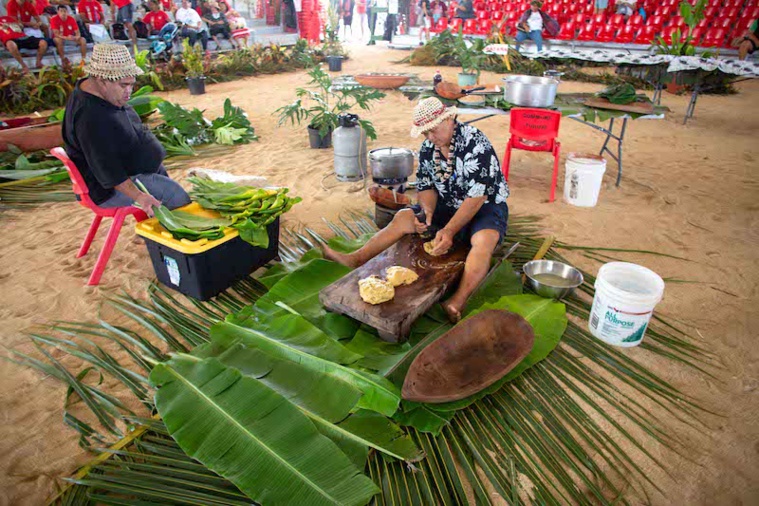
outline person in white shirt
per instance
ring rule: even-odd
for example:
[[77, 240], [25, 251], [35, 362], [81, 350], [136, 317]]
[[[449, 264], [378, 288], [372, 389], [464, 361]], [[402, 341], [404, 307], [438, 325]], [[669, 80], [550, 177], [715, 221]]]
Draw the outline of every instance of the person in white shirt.
[[530, 8], [521, 16], [517, 25], [516, 46], [516, 50], [519, 51], [520, 46], [523, 41], [530, 39], [536, 43], [538, 52], [542, 51], [543, 40], [542, 35], [543, 30], [546, 26], [543, 18], [548, 16], [539, 9], [543, 3], [537, 0], [530, 1]]
[[207, 50], [208, 36], [207, 32], [203, 29], [201, 17], [191, 6], [189, 0], [182, 0], [182, 7], [177, 10], [175, 16], [176, 21], [182, 24], [179, 36], [187, 38], [192, 46], [200, 39], [203, 50]]

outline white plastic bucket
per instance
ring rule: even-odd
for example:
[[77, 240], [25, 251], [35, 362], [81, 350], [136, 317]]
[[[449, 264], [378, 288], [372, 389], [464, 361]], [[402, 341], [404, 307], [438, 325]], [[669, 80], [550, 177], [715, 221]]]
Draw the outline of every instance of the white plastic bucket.
[[595, 284], [595, 294], [589, 320], [589, 330], [596, 337], [609, 344], [624, 347], [637, 346], [642, 340], [655, 307], [663, 296], [664, 282], [661, 277], [651, 270], [635, 264], [622, 262], [613, 262], [603, 265], [599, 271]]
[[582, 207], [594, 207], [597, 203], [601, 187], [602, 179], [606, 169], [606, 160], [599, 155], [570, 153], [567, 158], [565, 165], [564, 200], [569, 204]]

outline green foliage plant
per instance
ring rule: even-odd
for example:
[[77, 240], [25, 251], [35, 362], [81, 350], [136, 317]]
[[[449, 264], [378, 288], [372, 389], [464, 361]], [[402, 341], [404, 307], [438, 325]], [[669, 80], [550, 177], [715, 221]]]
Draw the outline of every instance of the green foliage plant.
[[182, 43], [183, 47], [182, 57], [182, 61], [185, 68], [185, 73], [186, 77], [191, 79], [205, 77], [203, 55], [202, 49], [198, 44], [190, 45], [189, 40], [185, 38]]
[[[349, 111], [356, 107], [365, 110], [369, 110], [373, 101], [379, 100], [385, 97], [384, 93], [374, 88], [356, 87], [343, 88], [338, 90], [333, 89], [331, 76], [322, 69], [320, 65], [316, 65], [308, 71], [310, 88], [296, 88], [297, 100], [276, 110], [279, 115], [278, 125], [282, 125], [290, 122], [293, 126], [300, 125], [302, 121], [308, 120], [311, 128], [319, 130], [320, 137], [324, 137], [338, 126], [338, 115]], [[360, 118], [359, 122], [369, 138], [376, 139], [376, 132], [371, 122]]]
[[[693, 5], [686, 0], [682, 0], [679, 6], [680, 14], [684, 21], [687, 28], [687, 33], [683, 34], [679, 28], [673, 32], [669, 43], [661, 36], [657, 36], [652, 47], [655, 48], [657, 53], [679, 56], [694, 56], [696, 53], [696, 47], [692, 35], [693, 31], [700, 21], [704, 19], [705, 15], [704, 11], [707, 5], [707, 0], [697, 0]], [[706, 52], [701, 55], [708, 58], [712, 53]]]
[[455, 39], [454, 46], [455, 54], [462, 68], [463, 73], [468, 74], [476, 74], [478, 80], [484, 64], [489, 56], [484, 54], [485, 40], [480, 38], [476, 38], [470, 41], [465, 39], [461, 30]]

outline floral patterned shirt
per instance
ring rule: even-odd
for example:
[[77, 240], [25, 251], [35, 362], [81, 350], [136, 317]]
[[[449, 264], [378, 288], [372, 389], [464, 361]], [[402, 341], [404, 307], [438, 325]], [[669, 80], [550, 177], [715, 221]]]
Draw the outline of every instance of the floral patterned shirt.
[[431, 141], [425, 140], [421, 146], [417, 174], [417, 192], [433, 189], [438, 193], [438, 205], [442, 205], [452, 210], [458, 210], [467, 198], [487, 197], [486, 203], [503, 204], [509, 195], [509, 189], [502, 173], [499, 161], [491, 143], [481, 131], [472, 126], [456, 122], [450, 146], [450, 157], [447, 161]]

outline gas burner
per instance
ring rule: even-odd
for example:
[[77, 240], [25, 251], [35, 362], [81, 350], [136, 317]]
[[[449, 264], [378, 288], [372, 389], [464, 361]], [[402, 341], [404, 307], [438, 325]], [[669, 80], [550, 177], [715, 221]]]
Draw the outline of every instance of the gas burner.
[[391, 190], [392, 190], [398, 193], [405, 193], [408, 187], [408, 178], [403, 178], [389, 179], [373, 178], [373, 182], [378, 185], [377, 186]]

